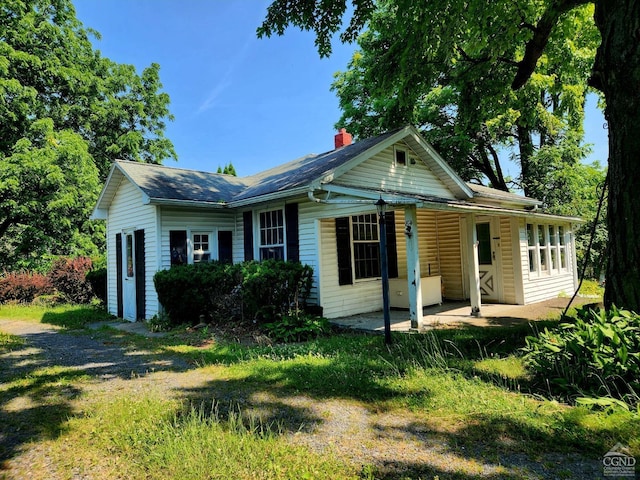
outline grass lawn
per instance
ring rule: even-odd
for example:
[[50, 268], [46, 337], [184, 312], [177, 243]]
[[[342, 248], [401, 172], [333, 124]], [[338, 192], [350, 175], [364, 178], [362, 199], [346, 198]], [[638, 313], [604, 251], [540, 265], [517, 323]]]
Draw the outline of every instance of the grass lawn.
[[[190, 372], [206, 377], [208, 387], [186, 398], [172, 398], [155, 394], [153, 389], [95, 397], [79, 394], [68, 400], [66, 419], [56, 426], [44, 427], [30, 442], [44, 444], [60, 477], [73, 478], [79, 464], [105, 478], [191, 479], [228, 478], [248, 479], [349, 478], [419, 479], [530, 478], [506, 472], [481, 477], [481, 463], [516, 455], [544, 459], [546, 453], [577, 454], [597, 460], [618, 442], [630, 447], [634, 456], [640, 459], [640, 417], [626, 411], [593, 411], [544, 398], [545, 392], [532, 383], [517, 353], [531, 327], [502, 328], [439, 330], [423, 335], [394, 335], [392, 347], [385, 347], [380, 336], [341, 333], [305, 343], [267, 346], [247, 346], [213, 337], [210, 331], [187, 333], [177, 330], [165, 337], [152, 339], [106, 331], [96, 332], [107, 341], [128, 343], [130, 347], [184, 358], [194, 367]], [[351, 461], [334, 448], [323, 452], [294, 442], [297, 417], [254, 415], [251, 401], [264, 394], [279, 399], [309, 397], [316, 403], [362, 409], [378, 420], [390, 416], [409, 419], [422, 436], [447, 446], [449, 453], [477, 462], [477, 470], [446, 470], [406, 465], [402, 471]], [[39, 377], [50, 374], [51, 384], [86, 392], [92, 380], [49, 369], [34, 369], [28, 377], [11, 379], [0, 387], [0, 407], [9, 410], [15, 397], [44, 389]], [[72, 307], [40, 310], [19, 307], [1, 308], [0, 318], [28, 318], [78, 328], [95, 314]], [[21, 341], [0, 333], [0, 354], [21, 347]], [[213, 405], [212, 398], [242, 398], [237, 404]], [[62, 401], [58, 398], [31, 395], [32, 402]], [[344, 442], [358, 442], [362, 439], [350, 438], [346, 432]]]

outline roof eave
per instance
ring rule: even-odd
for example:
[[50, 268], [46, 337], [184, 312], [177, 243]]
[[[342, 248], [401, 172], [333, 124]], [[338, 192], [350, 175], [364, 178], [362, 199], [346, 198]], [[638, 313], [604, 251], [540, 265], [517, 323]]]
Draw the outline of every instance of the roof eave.
[[185, 206], [201, 208], [209, 208], [220, 209], [227, 208], [228, 204], [224, 202], [210, 202], [194, 200], [168, 199], [166, 198], [152, 197], [146, 197], [149, 199], [145, 203], [153, 205], [166, 206], [170, 206], [183, 207]]
[[262, 203], [302, 195], [306, 195], [309, 190], [311, 184], [309, 182], [308, 184], [290, 189], [270, 193], [251, 197], [235, 201], [228, 202], [228, 208], [239, 208], [258, 203]]

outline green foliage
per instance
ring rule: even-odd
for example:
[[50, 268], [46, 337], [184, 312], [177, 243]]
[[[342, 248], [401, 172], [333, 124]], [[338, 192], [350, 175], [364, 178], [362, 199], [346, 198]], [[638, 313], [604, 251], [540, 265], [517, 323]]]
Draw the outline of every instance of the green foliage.
[[91, 290], [96, 297], [105, 305], [107, 301], [107, 267], [102, 267], [100, 268], [94, 268], [86, 273], [86, 281], [91, 285]]
[[[362, 138], [407, 124], [415, 124], [438, 150], [446, 153], [447, 160], [464, 179], [486, 183], [503, 190], [515, 186], [522, 188], [527, 195], [548, 202], [555, 171], [571, 168], [586, 155], [586, 147], [581, 146], [583, 107], [589, 70], [599, 39], [592, 21], [592, 7], [579, 8], [559, 20], [560, 25], [573, 40], [567, 43], [563, 37], [552, 37], [535, 74], [524, 88], [513, 92], [510, 87], [514, 60], [522, 56], [528, 33], [526, 29], [514, 28], [513, 17], [534, 26], [541, 11], [535, 2], [513, 4], [451, 1], [446, 8], [433, 4], [395, 0], [381, 3], [371, 18], [366, 31], [358, 39], [360, 50], [355, 53], [347, 71], [338, 74], [332, 88], [337, 92], [343, 114], [337, 124]], [[503, 165], [512, 156], [521, 165], [521, 176], [509, 180], [503, 176]], [[491, 41], [486, 40], [487, 31], [493, 31]]]
[[294, 315], [305, 306], [312, 282], [313, 268], [298, 262], [287, 262], [276, 260], [266, 260], [261, 262], [254, 261], [242, 263], [242, 293], [245, 317], [266, 322], [285, 316], [292, 311]]
[[219, 166], [216, 173], [221, 174], [225, 174], [234, 176], [238, 176], [237, 175], [236, 171], [232, 163], [231, 162], [223, 168]]
[[90, 32], [77, 20], [71, 0], [32, 0], [28, 2], [5, 2], [0, 13], [0, 101], [0, 268], [9, 269], [45, 270], [50, 266], [52, 255], [95, 255], [104, 244], [104, 224], [87, 220], [114, 157], [158, 163], [165, 158], [176, 157], [172, 144], [164, 137], [165, 121], [170, 118], [167, 93], [160, 93], [159, 66], [154, 64], [138, 75], [133, 66], [118, 64], [102, 57], [89, 41]]
[[28, 303], [32, 302], [37, 296], [53, 294], [54, 288], [49, 278], [43, 274], [37, 273], [13, 272], [9, 272], [0, 277], [0, 304], [9, 302]]
[[48, 276], [53, 286], [64, 298], [68, 303], [81, 304], [86, 304], [90, 302], [94, 296], [94, 292], [87, 276], [92, 267], [91, 259], [87, 257], [77, 257], [75, 258], [61, 258], [54, 262], [52, 269]]
[[245, 262], [241, 264], [231, 264], [219, 262], [212, 262], [174, 266], [168, 270], [160, 271], [153, 277], [159, 300], [175, 324], [186, 323], [198, 323], [201, 314], [215, 322], [224, 322], [234, 319], [244, 318], [263, 322], [279, 318], [291, 311], [296, 312], [304, 307], [312, 279], [312, 268], [295, 262], [269, 260], [262, 262]]
[[552, 393], [573, 397], [580, 396], [613, 397], [634, 404], [638, 402], [640, 390], [640, 315], [613, 307], [606, 311], [602, 309], [598, 311], [586, 307], [577, 311], [576, 318], [569, 323], [563, 323], [553, 330], [546, 329], [538, 335], [527, 337], [527, 346], [523, 349], [527, 366], [542, 381], [546, 381]]
[[328, 333], [332, 330], [327, 319], [304, 313], [293, 314], [284, 315], [273, 322], [265, 323], [264, 327], [269, 337], [278, 342], [298, 342], [307, 341]]
[[176, 265], [167, 270], [157, 272], [154, 277], [154, 282], [159, 300], [175, 325], [184, 323], [195, 324], [199, 322], [200, 315], [204, 315], [215, 321], [225, 321], [238, 316], [238, 312], [234, 311], [240, 303], [236, 290], [242, 282], [241, 266], [216, 261], [189, 265]]

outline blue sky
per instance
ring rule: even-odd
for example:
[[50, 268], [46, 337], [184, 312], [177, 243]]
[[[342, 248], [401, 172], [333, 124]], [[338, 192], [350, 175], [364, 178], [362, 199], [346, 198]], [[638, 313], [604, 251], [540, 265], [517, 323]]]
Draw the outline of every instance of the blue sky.
[[[135, 65], [139, 73], [153, 62], [160, 64], [160, 75], [164, 90], [171, 98], [170, 110], [176, 119], [167, 126], [166, 135], [174, 143], [179, 162], [165, 160], [164, 165], [211, 171], [232, 162], [239, 176], [249, 175], [310, 153], [320, 153], [333, 148], [334, 125], [340, 116], [337, 97], [330, 89], [334, 73], [345, 69], [356, 45], [334, 44], [334, 52], [330, 58], [320, 59], [316, 53], [313, 34], [290, 28], [284, 36], [258, 40], [255, 33], [263, 18], [270, 2], [265, 0], [122, 0], [73, 0], [78, 17], [84, 25], [99, 31], [103, 39], [94, 42], [96, 48], [113, 61]], [[592, 158], [607, 163], [607, 140], [603, 117], [595, 108], [595, 99], [589, 99], [586, 129], [587, 142], [595, 144]]]

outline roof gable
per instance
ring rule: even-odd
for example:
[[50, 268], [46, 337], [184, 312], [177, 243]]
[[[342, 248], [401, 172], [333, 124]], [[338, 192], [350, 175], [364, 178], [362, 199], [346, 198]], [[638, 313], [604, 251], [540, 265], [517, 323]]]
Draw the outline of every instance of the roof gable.
[[[474, 201], [525, 206], [533, 206], [537, 201], [521, 196], [466, 184], [422, 137], [414, 127], [408, 126], [320, 154], [311, 154], [248, 177], [240, 177], [151, 164], [119, 160], [115, 161], [95, 207], [92, 218], [105, 219], [110, 205], [122, 181], [126, 179], [142, 192], [143, 203], [199, 206], [212, 208], [237, 207], [276, 198], [283, 198], [306, 193], [330, 185], [383, 192], [389, 192], [410, 196], [449, 199], [459, 201]], [[405, 174], [405, 183], [392, 184], [382, 172], [378, 179], [365, 180], [366, 162], [374, 163], [375, 159], [386, 155], [392, 160], [389, 149], [398, 144], [403, 144], [421, 160], [415, 168], [420, 168], [423, 175], [428, 171], [431, 176], [423, 183]], [[361, 181], [353, 181], [360, 176]]]

